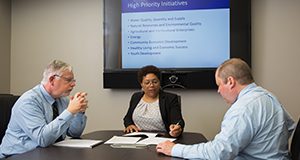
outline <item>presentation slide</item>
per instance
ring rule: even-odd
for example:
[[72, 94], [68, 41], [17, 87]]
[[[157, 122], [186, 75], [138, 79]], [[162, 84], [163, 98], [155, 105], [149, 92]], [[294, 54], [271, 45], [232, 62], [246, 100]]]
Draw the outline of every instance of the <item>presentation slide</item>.
[[133, 68], [139, 68], [146, 65], [154, 65], [161, 68], [214, 68], [230, 57], [230, 17], [229, 0], [122, 0], [122, 24], [121, 28], [122, 32], [122, 68], [128, 69]]

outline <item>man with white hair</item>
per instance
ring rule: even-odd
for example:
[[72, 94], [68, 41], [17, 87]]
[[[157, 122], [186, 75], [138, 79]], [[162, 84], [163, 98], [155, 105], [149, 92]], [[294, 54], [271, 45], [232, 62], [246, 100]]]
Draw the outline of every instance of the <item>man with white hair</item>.
[[86, 125], [86, 117], [84, 113], [86, 112], [88, 102], [86, 98], [87, 93], [83, 92], [77, 92], [74, 96], [68, 97], [75, 86], [76, 81], [71, 66], [63, 61], [55, 60], [48, 65], [44, 71], [41, 83], [23, 94], [13, 106], [10, 120], [5, 135], [2, 140], [2, 144], [0, 146], [0, 158], [4, 158], [11, 155], [23, 153], [34, 149], [38, 147], [46, 147], [58, 141], [63, 140], [66, 136], [75, 137], [80, 137]]

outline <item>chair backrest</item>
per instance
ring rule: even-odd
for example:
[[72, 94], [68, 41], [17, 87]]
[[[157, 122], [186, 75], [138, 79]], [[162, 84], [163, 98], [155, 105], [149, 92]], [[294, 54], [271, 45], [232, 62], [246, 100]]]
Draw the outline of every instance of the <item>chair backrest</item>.
[[297, 125], [297, 126], [294, 133], [292, 140], [291, 146], [291, 150], [292, 160], [300, 160], [300, 120], [299, 118]]
[[19, 97], [20, 96], [16, 96], [9, 94], [0, 94], [0, 127], [0, 144], [2, 141], [2, 139], [4, 135], [8, 124], [10, 119], [11, 114], [11, 110], [14, 104], [17, 100]]

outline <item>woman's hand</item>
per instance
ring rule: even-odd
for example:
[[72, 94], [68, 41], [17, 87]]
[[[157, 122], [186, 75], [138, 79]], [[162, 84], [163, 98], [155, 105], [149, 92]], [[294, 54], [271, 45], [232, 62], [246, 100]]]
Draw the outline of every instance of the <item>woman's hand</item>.
[[127, 126], [124, 130], [125, 133], [137, 132], [141, 131], [141, 129], [137, 127], [138, 126], [132, 124], [132, 125]]
[[178, 137], [182, 132], [182, 129], [180, 125], [178, 124], [171, 124], [169, 127], [170, 131], [170, 133], [169, 131], [170, 136], [174, 137]]

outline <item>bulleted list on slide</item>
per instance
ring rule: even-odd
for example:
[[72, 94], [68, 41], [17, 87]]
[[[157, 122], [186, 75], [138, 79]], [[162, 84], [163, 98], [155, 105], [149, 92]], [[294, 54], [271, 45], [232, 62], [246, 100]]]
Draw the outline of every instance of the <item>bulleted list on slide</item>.
[[225, 5], [201, 4], [203, 3], [191, 0], [181, 1], [170, 1], [154, 0], [150, 2], [132, 0], [122, 1], [122, 19], [121, 23], [122, 35], [122, 68], [139, 68], [146, 64], [153, 64], [159, 67], [166, 68], [175, 68], [173, 67], [184, 68], [211, 67], [218, 66], [220, 63], [229, 57], [229, 41], [230, 37], [229, 14], [229, 6]]

